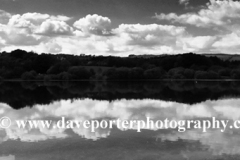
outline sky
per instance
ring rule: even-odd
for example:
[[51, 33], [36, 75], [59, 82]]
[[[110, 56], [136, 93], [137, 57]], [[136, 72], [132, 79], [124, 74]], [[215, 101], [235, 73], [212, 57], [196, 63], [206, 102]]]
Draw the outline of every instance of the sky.
[[0, 0], [0, 51], [11, 51], [17, 49], [32, 51], [39, 53], [49, 53], [56, 54], [61, 53], [79, 55], [79, 54], [113, 56], [127, 56], [132, 54], [139, 55], [148, 54], [153, 55], [186, 53], [190, 52], [199, 53], [221, 53], [238, 54], [240, 50], [240, 1], [232, 0]]

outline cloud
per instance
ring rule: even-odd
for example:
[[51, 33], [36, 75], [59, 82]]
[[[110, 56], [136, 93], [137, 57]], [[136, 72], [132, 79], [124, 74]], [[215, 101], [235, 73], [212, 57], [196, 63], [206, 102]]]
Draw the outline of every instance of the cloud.
[[122, 24], [115, 30], [120, 36], [125, 37], [126, 40], [126, 44], [131, 45], [150, 46], [152, 46], [162, 44], [168, 45], [169, 44], [168, 42], [173, 40], [173, 44], [176, 39], [176, 37], [181, 36], [186, 33], [185, 32], [185, 28], [183, 27], [177, 27], [169, 25], [162, 25], [152, 24], [148, 25], [134, 24], [130, 25], [126, 24]]
[[111, 21], [108, 17], [104, 17], [96, 14], [92, 15], [88, 15], [85, 17], [80, 19], [73, 24], [73, 26], [81, 30], [82, 32], [90, 34], [101, 35], [108, 35], [110, 34], [111, 26]]
[[61, 15], [53, 16], [55, 15], [44, 14], [33, 12], [35, 13], [27, 13], [20, 15], [21, 14], [13, 15], [12, 17], [13, 19], [11, 20], [10, 18], [10, 22], [14, 22], [14, 20], [19, 21], [28, 21], [36, 25], [38, 24], [38, 25], [45, 21], [49, 19], [53, 20], [66, 21], [70, 20], [72, 18], [65, 16]]
[[235, 54], [239, 52], [240, 48], [240, 35], [236, 33], [232, 32], [232, 33], [226, 35], [222, 35], [220, 39], [213, 44], [213, 48], [214, 47], [216, 52], [226, 53]]
[[21, 28], [31, 28], [35, 26], [31, 23], [31, 22], [30, 20], [22, 18], [22, 16], [18, 14], [17, 15], [13, 15], [9, 20], [8, 25]]
[[177, 44], [180, 48], [181, 46], [183, 50], [191, 52], [195, 52], [207, 50], [212, 47], [213, 44], [217, 41], [217, 37], [213, 36], [198, 36], [194, 37], [190, 36], [191, 37], [185, 37], [181, 39], [178, 40]]
[[[72, 26], [67, 23], [71, 18], [61, 15], [54, 16], [46, 14], [36, 13], [26, 13], [21, 15], [20, 14], [10, 15], [8, 24], [3, 24], [0, 33], [2, 35], [1, 46], [2, 50], [9, 51], [16, 49], [22, 49], [30, 51], [32, 50], [39, 53], [44, 52], [78, 54], [82, 53], [100, 55], [108, 55], [113, 54], [117, 56], [127, 56], [131, 54], [151, 54], [172, 53], [176, 53], [191, 50], [188, 48], [179, 45], [187, 46], [186, 37], [190, 43], [190, 38], [194, 38], [186, 32], [186, 27], [170, 25], [150, 24], [142, 25], [144, 24], [121, 24], [116, 28], [111, 28], [111, 21], [108, 17], [104, 17], [96, 14], [92, 15], [88, 15], [76, 21]], [[208, 45], [203, 45], [198, 48], [202, 48]]]
[[27, 46], [32, 45], [36, 45], [40, 43], [43, 40], [42, 37], [36, 36], [31, 34], [31, 33], [32, 32], [27, 29], [17, 28], [13, 28], [6, 25], [1, 25], [0, 28], [0, 34], [2, 39], [4, 40], [6, 46], [7, 45], [13, 45], [20, 46], [25, 45]]
[[[186, 25], [190, 25], [194, 26], [196, 31], [200, 27], [206, 30], [210, 30], [210, 29], [214, 31], [212, 35], [201, 35], [201, 33], [196, 36], [190, 35], [177, 40], [177, 46], [181, 48], [184, 51], [198, 52], [225, 53], [239, 52], [240, 48], [238, 41], [239, 41], [240, 29], [239, 31], [240, 11], [239, 13], [240, 7], [240, 2], [231, 0], [210, 0], [210, 2], [206, 4], [206, 8], [201, 8], [198, 12], [194, 13], [195, 12], [190, 12], [179, 15], [175, 13], [171, 13], [167, 14], [162, 13], [154, 17], [160, 20], [167, 20], [173, 23], [180, 23]], [[185, 30], [188, 31], [189, 27]], [[182, 0], [181, 3], [185, 3]]]
[[195, 13], [187, 13], [180, 15], [178, 15], [175, 13], [164, 14], [164, 13], [155, 16], [155, 17], [160, 20], [168, 20], [173, 22], [177, 22], [185, 24], [190, 24], [199, 27], [208, 27], [217, 26], [228, 25], [232, 24], [232, 19], [240, 19], [240, 11], [239, 13], [240, 7], [240, 3], [239, 1], [227, 0], [210, 0], [209, 4], [208, 2], [206, 8], [200, 10], [199, 12]]
[[22, 15], [16, 14], [18, 15], [14, 15], [18, 17], [19, 18], [15, 18], [16, 20], [23, 21], [28, 21], [34, 24], [40, 24], [47, 19], [51, 18], [49, 17], [51, 16], [47, 14], [43, 14], [34, 12], [35, 13], [26, 13]]
[[190, 0], [179, 0], [179, 4], [187, 6], [188, 5]]
[[216, 43], [215, 42], [213, 46], [217, 48], [219, 47], [222, 48], [231, 48], [231, 47], [233, 48], [237, 46], [239, 47], [240, 45], [240, 37], [239, 35], [235, 33], [233, 33], [226, 35], [222, 36], [222, 38], [218, 41]]
[[69, 26], [66, 22], [62, 21], [60, 21], [48, 19], [49, 20], [44, 21], [40, 26], [35, 32], [37, 34], [49, 36], [53, 36], [66, 35], [73, 35], [73, 28]]
[[20, 15], [13, 15], [9, 18], [9, 22], [5, 25], [4, 24], [1, 31], [2, 37], [2, 50], [9, 51], [16, 49], [32, 50], [38, 52], [47, 52], [56, 53], [60, 52], [74, 54], [78, 54], [82, 53], [100, 55], [107, 55], [112, 54], [120, 56], [126, 56], [130, 54], [148, 54], [171, 53], [175, 52], [175, 46], [177, 39], [182, 37], [186, 34], [185, 27], [179, 27], [171, 25], [165, 25], [151, 24], [147, 25], [137, 24], [121, 24], [116, 28], [112, 28], [110, 19], [97, 14], [91, 15], [81, 18], [71, 26], [67, 22], [70, 18], [61, 15], [55, 16], [38, 13], [27, 13]]
[[[179, 26], [175, 24], [170, 25], [156, 24], [127, 24], [123, 23], [118, 26], [113, 28], [110, 18], [95, 14], [91, 15], [87, 15], [72, 23], [71, 18], [63, 15], [54, 15], [38, 13], [11, 14], [4, 11], [0, 11], [0, 51], [11, 51], [17, 49], [21, 49], [29, 51], [34, 51], [38, 53], [47, 52], [53, 53], [82, 54], [126, 56], [133, 54], [139, 55], [142, 54], [171, 54], [191, 52], [219, 52], [220, 48], [223, 51], [228, 53], [232, 51], [237, 52], [239, 49], [237, 41], [240, 34], [239, 25], [240, 16], [238, 11], [240, 2], [227, 0], [222, 1], [212, 0], [205, 9], [200, 9], [199, 13], [186, 13], [179, 16], [175, 13], [155, 15], [159, 19], [165, 19], [175, 22], [179, 22], [183, 24], [191, 24], [195, 26], [207, 27], [207, 31], [215, 29], [214, 35], [198, 34], [189, 33], [189, 25], [185, 25]], [[188, 3], [186, 1], [180, 3]]]
[[83, 53], [99, 55], [107, 55], [112, 54], [120, 56], [126, 56], [133, 53], [138, 54], [149, 54], [170, 53], [174, 53], [174, 48], [172, 48], [176, 43], [177, 39], [185, 35], [186, 33], [184, 27], [177, 27], [169, 25], [162, 25], [152, 24], [148, 25], [134, 24], [129, 25], [127, 24], [121, 24], [116, 28], [111, 31], [114, 34], [111, 36], [101, 36], [93, 34], [89, 34], [86, 36], [84, 32], [79, 31], [75, 31], [74, 33], [78, 32], [79, 35], [74, 36], [70, 37], [54, 37], [54, 44], [61, 46], [63, 53], [71, 53], [78, 54]]
[[41, 23], [50, 18], [50, 15], [46, 14], [36, 13], [26, 13], [22, 15], [18, 14], [14, 15], [13, 14], [9, 20], [8, 25], [13, 27], [22, 28], [29, 28], [33, 30], [34, 29], [40, 25]]
[[6, 24], [11, 16], [11, 14], [2, 10], [0, 10], [0, 23], [2, 24]]
[[51, 41], [46, 42], [43, 46], [44, 49], [43, 52], [52, 53], [61, 53], [62, 51], [62, 46], [61, 46], [53, 40]]
[[186, 35], [185, 27], [178, 27], [170, 25], [166, 25], [150, 24], [146, 25], [138, 24], [122, 24], [117, 27], [111, 31], [114, 33], [114, 36], [109, 38], [109, 42], [108, 44], [111, 49], [110, 51], [117, 54], [119, 52], [123, 54], [121, 55], [138, 54], [152, 54], [171, 53], [175, 53], [174, 49], [177, 39]]
[[[37, 51], [43, 51], [43, 49], [39, 50], [40, 46], [36, 47], [37, 45], [48, 44], [49, 37], [58, 36], [68, 36], [72, 35], [74, 31], [72, 27], [69, 26], [66, 22], [72, 18], [66, 16], [60, 15], [53, 15], [37, 13], [26, 13], [21, 15], [17, 14], [13, 15], [4, 11], [0, 11], [0, 24], [1, 46], [2, 50], [6, 50], [10, 51], [12, 49], [23, 48], [27, 48], [24, 50], [34, 50], [38, 49]], [[3, 21], [7, 21], [7, 17], [9, 21], [4, 24]]]
[[67, 25], [65, 24], [66, 22], [64, 21], [67, 21], [71, 19], [72, 18], [60, 15], [54, 16], [51, 15], [38, 13], [34, 12], [35, 13], [27, 13], [20, 15], [21, 14], [12, 15], [10, 19], [9, 20], [8, 25], [15, 27], [24, 28], [29, 28], [34, 29], [38, 27], [43, 23], [47, 21], [47, 22], [52, 21], [53, 21], [54, 24], [55, 21], [59, 21], [62, 22], [63, 25]]
[[[111, 29], [111, 36], [106, 36], [103, 34], [97, 34], [92, 30], [88, 30], [92, 27], [86, 27], [82, 30], [75, 30], [69, 25], [65, 22], [48, 19], [44, 21], [38, 26], [32, 28], [34, 29], [27, 28], [29, 31], [29, 35], [35, 35], [44, 36], [42, 40], [38, 46], [33, 47], [26, 49], [29, 50], [36, 50], [39, 52], [48, 52], [55, 53], [60, 52], [64, 53], [77, 54], [83, 53], [87, 54], [104, 55], [108, 55], [113, 54], [117, 56], [127, 56], [131, 54], [137, 54], [135, 55], [146, 54], [155, 54], [178, 53], [190, 51], [197, 51], [209, 48], [214, 38], [204, 37], [196, 37], [192, 36], [187, 32], [185, 27], [171, 25], [149, 24], [145, 25], [141, 24], [120, 24], [117, 28]], [[18, 48], [16, 47], [5, 47], [4, 49], [8, 51], [13, 50]], [[107, 27], [102, 27], [102, 21], [100, 26], [101, 30]], [[88, 19], [87, 17], [82, 19]], [[102, 31], [97, 33], [103, 33]], [[20, 48], [26, 50], [24, 46], [24, 48]], [[194, 41], [195, 43], [191, 43]]]

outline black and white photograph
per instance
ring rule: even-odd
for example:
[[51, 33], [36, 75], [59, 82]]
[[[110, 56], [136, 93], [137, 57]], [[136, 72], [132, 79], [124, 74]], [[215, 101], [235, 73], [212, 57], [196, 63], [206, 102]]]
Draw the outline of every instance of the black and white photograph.
[[0, 0], [0, 160], [240, 160], [240, 0]]

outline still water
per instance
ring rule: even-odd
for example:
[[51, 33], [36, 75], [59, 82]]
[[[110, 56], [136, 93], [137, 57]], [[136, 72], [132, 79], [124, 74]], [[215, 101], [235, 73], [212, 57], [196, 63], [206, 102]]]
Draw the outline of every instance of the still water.
[[94, 133], [83, 127], [72, 129], [48, 129], [44, 128], [34, 129], [27, 128], [23, 129], [18, 128], [14, 121], [31, 119], [40, 120], [58, 120], [64, 117], [69, 120], [100, 120], [104, 119], [145, 120], [147, 116], [156, 121], [163, 120], [167, 118], [171, 120], [207, 120], [215, 117], [220, 120], [240, 120], [240, 93], [239, 84], [230, 82], [206, 82], [202, 83], [196, 82], [162, 82], [107, 84], [99, 83], [101, 84], [81, 84], [43, 83], [24, 82], [20, 83], [2, 83], [0, 91], [0, 117], [7, 116], [11, 118], [13, 123], [11, 127], [7, 129], [0, 129], [0, 160], [75, 160], [79, 159], [86, 160], [195, 160], [232, 160], [240, 159], [240, 130], [236, 129], [228, 129], [223, 133], [218, 129], [209, 129], [204, 134], [201, 129], [189, 129], [184, 132], [179, 132], [175, 129], [145, 129], [138, 133], [135, 129], [122, 129], [115, 126], [111, 129], [97, 129]]

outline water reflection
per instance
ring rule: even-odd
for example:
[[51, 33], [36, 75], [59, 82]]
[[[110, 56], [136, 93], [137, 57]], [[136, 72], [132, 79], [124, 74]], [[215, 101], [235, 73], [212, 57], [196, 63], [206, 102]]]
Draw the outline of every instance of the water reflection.
[[0, 160], [15, 160], [15, 156], [10, 155], [8, 156], [0, 156]]
[[216, 100], [220, 99], [224, 97], [240, 97], [240, 84], [238, 81], [234, 82], [200, 82], [196, 83], [195, 81], [181, 81], [177, 82], [169, 81], [159, 82], [138, 82], [130, 83], [132, 82], [112, 83], [100, 82], [92, 83], [86, 82], [77, 83], [57, 82], [23, 82], [19, 83], [9, 82], [0, 83], [0, 102], [8, 104], [13, 108], [18, 109], [26, 107], [31, 107], [37, 104], [50, 104], [55, 101], [62, 100], [84, 98], [82, 99], [88, 98], [100, 100], [105, 100], [112, 101], [120, 99], [144, 99], [148, 98], [152, 99], [177, 102], [181, 103], [192, 104], [203, 102], [207, 100]]
[[[160, 159], [188, 159], [192, 157], [195, 159], [214, 158], [216, 156], [236, 155], [240, 153], [240, 131], [235, 129], [227, 130], [223, 133], [218, 130], [210, 129], [207, 133], [203, 133], [202, 130], [195, 129], [191, 129], [181, 133], [176, 130], [157, 130], [153, 128], [152, 130], [144, 130], [140, 134], [133, 130], [124, 131], [115, 127], [112, 129], [97, 129], [94, 134], [88, 129], [83, 128], [69, 129], [48, 129], [44, 128], [36, 129], [18, 129], [14, 123], [11, 128], [0, 130], [0, 156], [2, 153], [13, 154], [26, 154], [27, 149], [33, 150], [39, 155], [39, 148], [43, 153], [47, 152], [51, 155], [62, 151], [50, 147], [59, 147], [66, 150], [66, 145], [74, 151], [67, 151], [75, 154], [75, 158], [79, 158], [78, 154], [74, 152], [80, 147], [85, 151], [89, 149], [90, 159], [94, 159], [91, 154], [93, 150], [97, 150], [98, 145], [103, 152], [114, 152], [118, 153], [125, 152], [125, 156], [132, 156], [132, 151], [137, 153], [135, 160], [141, 156], [147, 159], [153, 159], [163, 157]], [[0, 117], [5, 116], [9, 116], [13, 120], [40, 119], [60, 120], [62, 116], [72, 120], [94, 120], [107, 119], [146, 120], [146, 116], [154, 120], [164, 120], [165, 118], [177, 120], [194, 119], [208, 119], [212, 117], [219, 119], [226, 119], [235, 120], [240, 119], [240, 99], [225, 99], [214, 101], [210, 100], [193, 105], [157, 100], [146, 99], [140, 100], [126, 100], [126, 99], [111, 101], [84, 99], [79, 100], [63, 100], [54, 102], [48, 105], [35, 105], [31, 108], [23, 108], [19, 110], [15, 110], [5, 103], [0, 103]], [[113, 158], [114, 155], [109, 153], [109, 157], [104, 157], [107, 159]], [[101, 156], [97, 152], [94, 156]], [[24, 150], [19, 150], [15, 147], [19, 147]], [[95, 149], [91, 149], [92, 145], [94, 145]], [[129, 146], [132, 150], [128, 152]], [[72, 160], [74, 156], [68, 158]], [[51, 152], [47, 149], [51, 148]], [[225, 157], [227, 160], [229, 157]]]

